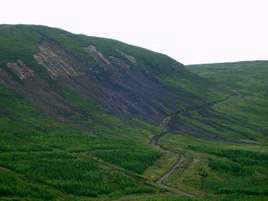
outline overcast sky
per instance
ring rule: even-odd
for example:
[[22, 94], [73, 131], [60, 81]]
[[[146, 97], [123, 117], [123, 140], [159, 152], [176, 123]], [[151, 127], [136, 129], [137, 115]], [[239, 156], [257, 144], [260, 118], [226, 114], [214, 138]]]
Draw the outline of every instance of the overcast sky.
[[0, 24], [38, 24], [61, 28], [71, 32], [116, 39], [127, 43], [144, 47], [156, 51], [164, 53], [185, 64], [189, 64], [249, 60], [268, 59], [268, 0], [147, 0], [43, 0], [5, 0], [1, 1]]

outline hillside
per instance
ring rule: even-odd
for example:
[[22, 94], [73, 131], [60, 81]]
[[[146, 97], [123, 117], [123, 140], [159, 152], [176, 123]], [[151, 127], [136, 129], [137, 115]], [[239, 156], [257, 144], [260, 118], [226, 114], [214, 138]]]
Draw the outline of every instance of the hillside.
[[[189, 66], [188, 69], [197, 74], [212, 81], [219, 86], [227, 88], [233, 91], [234, 96], [226, 103], [215, 108], [216, 111], [223, 113], [226, 118], [236, 120], [236, 127], [232, 128], [237, 134], [239, 132], [249, 140], [257, 141], [258, 137], [267, 139], [268, 123], [267, 96], [268, 92], [266, 87], [268, 83], [266, 76], [268, 72], [268, 61], [254, 61], [252, 62], [247, 62], [227, 63], [219, 64], [197, 65]], [[231, 124], [226, 122], [230, 130]]]
[[251, 62], [245, 63], [186, 66], [165, 55], [114, 40], [74, 34], [59, 29], [32, 25], [0, 25], [0, 200], [145, 200], [164, 200], [177, 201], [206, 199], [213, 200], [263, 200], [267, 198], [268, 187], [267, 178], [267, 128], [267, 82], [265, 78], [268, 62]]
[[[1, 54], [0, 58], [1, 64], [1, 84], [13, 90], [42, 109], [43, 112], [63, 118], [68, 114], [76, 113], [79, 117], [82, 113], [76, 108], [70, 108], [73, 104], [70, 96], [77, 96], [97, 103], [108, 112], [119, 116], [130, 117], [135, 116], [150, 120], [161, 120], [165, 114], [174, 111], [179, 108], [207, 101], [206, 95], [210, 93], [198, 94], [192, 92], [201, 90], [198, 82], [202, 83], [204, 87], [209, 86], [207, 81], [186, 70], [183, 65], [164, 55], [140, 48], [128, 45], [117, 41], [80, 35], [75, 35], [65, 31], [41, 26], [26, 26], [20, 25], [16, 26], [2, 25], [0, 29]], [[176, 79], [181, 80], [181, 87], [174, 84]], [[191, 80], [196, 80], [191, 86], [191, 90], [187, 89]]]

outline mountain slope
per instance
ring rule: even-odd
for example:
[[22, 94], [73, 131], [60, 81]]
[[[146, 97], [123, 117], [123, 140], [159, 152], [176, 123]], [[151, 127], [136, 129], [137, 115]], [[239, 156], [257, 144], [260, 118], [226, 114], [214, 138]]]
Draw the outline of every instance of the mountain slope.
[[[253, 200], [264, 200], [267, 196], [267, 139], [266, 82], [265, 75], [267, 66], [265, 62], [258, 68], [253, 71], [248, 71], [251, 66], [259, 66], [259, 63], [249, 63], [246, 69], [240, 66], [223, 64], [223, 71], [218, 70], [218, 64], [211, 66], [186, 66], [165, 55], [113, 40], [74, 34], [58, 29], [41, 26], [25, 25], [0, 25], [0, 200], [163, 200], [178, 201], [206, 199], [211, 200], [244, 200], [249, 197]], [[237, 69], [240, 77], [234, 78], [232, 68]], [[226, 178], [231, 178], [229, 187]], [[244, 82], [247, 86], [241, 87]], [[256, 93], [251, 92], [256, 89]]]
[[[68, 98], [69, 94], [79, 96], [99, 104], [107, 111], [118, 116], [139, 117], [149, 120], [161, 120], [165, 114], [172, 112], [179, 108], [207, 101], [206, 94], [218, 95], [214, 92], [208, 93], [211, 88], [208, 81], [197, 76], [186, 70], [183, 65], [164, 55], [140, 48], [124, 44], [117, 41], [72, 34], [62, 30], [39, 26], [26, 26], [20, 25], [16, 26], [2, 25], [0, 29], [0, 40], [1, 44], [0, 51], [4, 53], [0, 57], [1, 67], [0, 76], [2, 85], [12, 89], [42, 109], [46, 113], [64, 118], [62, 114], [80, 113], [79, 108], [75, 108]], [[181, 83], [188, 82], [183, 86], [173, 85], [174, 79], [181, 80]], [[205, 91], [202, 95], [192, 92], [201, 90]], [[196, 81], [202, 83], [202, 88]]]
[[[250, 140], [258, 141], [258, 139], [267, 139], [267, 127], [268, 117], [267, 104], [268, 106], [267, 97], [267, 83], [266, 75], [268, 72], [268, 61], [254, 61], [252, 62], [244, 62], [200, 65], [187, 66], [191, 71], [211, 80], [218, 85], [226, 87], [233, 91], [234, 96], [223, 104], [214, 107], [214, 111], [222, 114], [227, 119], [220, 124], [225, 125], [225, 127], [220, 128], [227, 133], [235, 133], [239, 134], [245, 138], [245, 141]], [[230, 137], [234, 139], [234, 136]]]
[[[206, 94], [198, 95], [197, 91], [209, 89], [209, 81], [187, 71], [183, 65], [164, 55], [140, 48], [127, 45], [117, 41], [72, 34], [62, 30], [40, 26], [12, 25], [0, 25], [0, 121], [1, 127], [0, 156], [1, 180], [0, 191], [5, 199], [29, 199], [54, 200], [60, 198], [64, 200], [77, 199], [81, 196], [91, 197], [120, 196], [128, 194], [148, 193], [165, 192], [163, 187], [153, 184], [147, 179], [139, 175], [161, 157], [162, 153], [146, 143], [151, 136], [160, 132], [158, 124], [166, 114], [183, 107], [208, 101]], [[186, 86], [192, 86], [190, 91]], [[197, 81], [189, 85], [193, 80]]]
[[[268, 114], [267, 85], [268, 61], [253, 61], [251, 62], [225, 63], [219, 64], [209, 64], [186, 66], [191, 71], [210, 80], [215, 84], [220, 86], [230, 91], [230, 94], [222, 99], [193, 107], [185, 108], [174, 113], [168, 116], [163, 124], [164, 128], [160, 134], [152, 137], [152, 145], [163, 150], [164, 154], [154, 165], [146, 169], [144, 175], [154, 180], [171, 187], [198, 197], [204, 197], [204, 200], [233, 200], [240, 201], [251, 200], [258, 201], [267, 200], [268, 180], [268, 159], [267, 136]], [[159, 200], [181, 200], [178, 198], [159, 198]], [[176, 127], [172, 130], [170, 127]]]

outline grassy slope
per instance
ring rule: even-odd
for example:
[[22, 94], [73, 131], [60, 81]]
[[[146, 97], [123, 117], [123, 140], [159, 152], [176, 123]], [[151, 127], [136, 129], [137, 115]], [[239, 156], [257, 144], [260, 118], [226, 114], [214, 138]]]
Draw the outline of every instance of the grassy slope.
[[[74, 105], [82, 109], [86, 115], [74, 117], [75, 121], [71, 124], [58, 121], [42, 113], [23, 98], [1, 86], [0, 91], [0, 165], [1, 169], [0, 194], [2, 200], [15, 199], [21, 199], [34, 200], [38, 199], [47, 200], [64, 199], [62, 200], [78, 199], [82, 196], [92, 197], [113, 196], [121, 196], [126, 194], [151, 193], [158, 190], [145, 184], [144, 180], [130, 175], [102, 162], [102, 160], [121, 167], [136, 173], [142, 173], [160, 157], [160, 152], [147, 145], [148, 137], [160, 131], [157, 127], [136, 119], [122, 121], [104, 112], [95, 104], [83, 99], [66, 89], [60, 93]], [[86, 57], [85, 52], [81, 48], [93, 43], [105, 54], [114, 54], [114, 47], [122, 48], [126, 53], [131, 52], [140, 59], [148, 60], [152, 66], [161, 62], [171, 62], [166, 56], [147, 51], [141, 48], [132, 47], [116, 41], [82, 36], [75, 36], [61, 30], [51, 29], [44, 27], [18, 26], [14, 27], [6, 26], [1, 26], [0, 31], [0, 68], [6, 68], [4, 63], [20, 59], [37, 72], [41, 78], [46, 80], [51, 84], [52, 90], [57, 90], [57, 83], [50, 79], [46, 72], [36, 65], [32, 55], [37, 51], [39, 36], [38, 32], [46, 34], [65, 47], [76, 51], [79, 56]], [[94, 67], [94, 60], [90, 58], [91, 63]], [[154, 68], [155, 72], [160, 69]]]
[[[247, 200], [262, 201], [268, 199], [268, 145], [267, 134], [268, 110], [267, 87], [268, 83], [266, 76], [268, 73], [268, 62], [262, 61], [244, 62], [225, 64], [216, 64], [187, 66], [191, 71], [207, 78], [218, 85], [236, 94], [225, 101], [207, 108], [178, 115], [181, 123], [191, 126], [201, 128], [208, 133], [214, 133], [214, 135], [223, 136], [225, 140], [207, 140], [194, 137], [190, 137], [192, 130], [184, 130], [174, 133], [170, 133], [161, 139], [160, 145], [174, 152], [183, 154], [186, 159], [170, 178], [164, 181], [167, 185], [179, 188], [187, 192], [191, 192], [198, 195], [206, 200]], [[162, 166], [157, 163], [144, 173], [154, 179], [159, 178], [159, 173], [167, 171], [169, 167]], [[162, 164], [167, 164], [173, 157], [171, 154], [168, 161], [164, 155], [158, 162], [162, 160], [167, 160]], [[179, 200], [179, 198], [164, 198], [164, 200], [175, 199]]]
[[[173, 151], [175, 153], [183, 154], [186, 159], [180, 167], [164, 183], [168, 185], [198, 195], [196, 200], [210, 200], [263, 201], [268, 199], [268, 163], [267, 134], [266, 136], [268, 118], [267, 107], [267, 81], [266, 76], [268, 72], [268, 62], [252, 62], [246, 63], [242, 62], [237, 64], [222, 64], [193, 66], [189, 66], [190, 70], [213, 81], [230, 92], [236, 94], [225, 101], [207, 108], [179, 115], [182, 123], [201, 128], [208, 132], [224, 137], [225, 140], [207, 140], [189, 136], [192, 131], [188, 130], [168, 134], [160, 140], [161, 146]], [[172, 153], [164, 153], [162, 157], [151, 167], [146, 170], [144, 175], [154, 180], [170, 169], [172, 163], [177, 159]], [[174, 196], [147, 196], [127, 198], [123, 200], [142, 200], [150, 201], [154, 200], [177, 201], [191, 199]]]
[[[0, 121], [1, 125], [0, 132], [0, 147], [1, 151], [0, 156], [1, 177], [0, 188], [1, 195], [5, 197], [19, 197], [36, 198], [52, 200], [56, 197], [71, 194], [78, 196], [90, 196], [118, 194], [118, 195], [135, 193], [140, 192], [153, 192], [154, 189], [146, 185], [140, 180], [136, 178], [131, 178], [125, 174], [117, 170], [113, 170], [92, 159], [97, 157], [118, 165], [138, 173], [142, 172], [156, 160], [160, 155], [160, 153], [138, 142], [145, 139], [155, 128], [137, 120], [130, 121], [125, 123], [100, 111], [94, 113], [97, 120], [87, 128], [79, 128], [75, 125], [61, 123], [54, 119], [42, 114], [35, 108], [21, 98], [9, 91], [1, 87], [0, 90], [0, 107], [5, 109], [5, 114], [0, 115]], [[44, 187], [48, 191], [40, 191]]]
[[[268, 120], [268, 99], [267, 101], [268, 93], [267, 87], [268, 83], [266, 77], [268, 70], [268, 62], [264, 61], [258, 61], [254, 62], [242, 62], [226, 64], [203, 65], [189, 66], [189, 69], [196, 73], [213, 81], [217, 84], [228, 88], [237, 94], [222, 104], [216, 105], [213, 109], [217, 112], [224, 114], [228, 118], [233, 120], [234, 124], [226, 124], [239, 134], [239, 132], [250, 140], [260, 140], [260, 142], [267, 142]], [[226, 130], [222, 129], [231, 135], [231, 130]]]
[[[219, 198], [230, 200], [266, 200], [268, 195], [268, 160], [267, 135], [268, 109], [267, 88], [268, 82], [266, 76], [268, 73], [268, 62], [262, 61], [244, 62], [225, 64], [197, 65], [187, 67], [193, 72], [205, 77], [218, 84], [235, 92], [239, 95], [233, 97], [222, 103], [216, 105], [209, 109], [217, 113], [221, 113], [221, 117], [212, 117], [201, 112], [194, 112], [180, 117], [194, 125], [197, 125], [209, 131], [218, 133], [233, 141], [238, 141], [233, 143], [220, 141], [219, 142], [203, 140], [187, 136], [184, 132], [169, 135], [161, 141], [162, 145], [175, 150], [187, 152], [187, 160], [184, 168], [177, 171], [174, 175], [168, 179], [167, 184], [180, 187], [204, 195], [208, 193], [211, 195], [215, 194]], [[228, 121], [230, 118], [234, 122]]]
[[[73, 124], [58, 121], [42, 113], [35, 107], [16, 94], [1, 86], [0, 91], [0, 169], [0, 196], [1, 200], [80, 200], [82, 196], [89, 197], [116, 197], [126, 195], [145, 193], [152, 193], [159, 190], [145, 183], [145, 180], [119, 169], [122, 167], [135, 173], [141, 173], [161, 156], [160, 152], [146, 145], [150, 135], [160, 132], [157, 127], [136, 119], [132, 119], [125, 121], [120, 120], [106, 113], [95, 104], [83, 99], [67, 89], [61, 89], [60, 93], [74, 105], [82, 109], [86, 115], [73, 117]], [[37, 50], [39, 38], [38, 32], [47, 34], [66, 48], [77, 51], [78, 56], [86, 57], [85, 52], [81, 48], [93, 43], [105, 54], [113, 54], [114, 47], [121, 47], [127, 54], [129, 46], [119, 42], [115, 41], [83, 36], [75, 36], [61, 30], [51, 29], [45, 27], [15, 26], [17, 27], [2, 26], [0, 30], [0, 52], [0, 64], [1, 68], [6, 68], [4, 63], [20, 59], [37, 72], [41, 78], [45, 79], [51, 84], [52, 90], [57, 90], [57, 83], [50, 79], [46, 72], [37, 66], [32, 56]], [[158, 63], [158, 57], [166, 59], [162, 54], [154, 57], [155, 53], [136, 47], [129, 48], [133, 54], [137, 54], [144, 59]], [[94, 59], [89, 59], [93, 62], [87, 65], [94, 65]], [[102, 163], [104, 159], [108, 164]]]
[[[62, 95], [87, 113], [86, 117], [71, 124], [65, 124], [43, 114], [29, 103], [1, 86], [0, 93], [0, 189], [1, 200], [73, 200], [83, 200], [87, 197], [98, 197], [109, 200], [127, 195], [126, 200], [185, 200], [189, 199], [172, 195], [166, 197], [141, 194], [146, 192], [150, 194], [159, 190], [146, 184], [143, 179], [129, 174], [121, 169], [105, 164], [102, 160], [124, 168], [133, 172], [153, 178], [167, 170], [170, 166], [161, 164], [165, 161], [166, 154], [161, 159], [161, 153], [146, 144], [152, 134], [159, 133], [159, 127], [134, 119], [124, 122], [104, 112], [94, 104], [84, 100], [67, 90]], [[169, 68], [164, 70], [159, 68], [159, 62], [168, 66], [173, 66], [172, 62], [163, 55], [150, 52], [112, 40], [66, 34], [62, 34], [62, 30], [35, 27], [35, 31], [23, 26], [19, 26], [9, 31], [0, 29], [0, 67], [4, 67], [3, 63], [23, 58], [26, 64], [34, 68], [35, 64], [32, 56], [37, 50], [38, 35], [36, 31], [45, 33], [67, 48], [77, 51], [77, 56], [86, 57], [81, 47], [94, 43], [102, 53], [110, 55], [117, 54], [112, 50], [116, 47], [144, 62], [149, 65], [140, 67], [148, 68], [171, 86], [184, 88], [206, 101], [213, 101], [223, 97], [232, 90], [238, 91], [241, 95], [233, 97], [224, 103], [215, 106], [214, 110], [221, 113], [228, 114], [227, 120], [221, 117], [214, 119], [207, 117], [203, 114], [192, 112], [190, 116], [183, 116], [183, 121], [192, 126], [194, 125], [231, 140], [236, 137], [245, 141], [254, 140], [262, 144], [242, 146], [240, 144], [216, 143], [185, 136], [186, 132], [179, 133], [185, 135], [169, 135], [161, 141], [162, 145], [181, 152], [187, 152], [187, 161], [185, 165], [185, 170], [180, 170], [166, 182], [174, 186], [183, 184], [183, 188], [205, 196], [217, 193], [228, 199], [237, 199], [245, 200], [245, 197], [262, 200], [267, 192], [267, 167], [266, 152], [267, 138], [263, 135], [267, 130], [267, 94], [265, 80], [265, 64], [257, 64], [264, 66], [255, 71], [251, 70], [252, 63], [248, 65], [247, 70], [235, 66], [240, 75], [239, 79], [233, 76], [233, 69], [223, 66], [221, 71], [213, 66], [197, 66], [189, 68], [199, 74], [219, 83], [224, 88], [210, 88], [206, 81], [192, 73], [184, 71], [179, 75], [170, 76]], [[42, 78], [46, 79], [56, 86], [40, 68], [36, 68]], [[241, 156], [232, 150], [245, 150], [242, 161], [238, 160]], [[264, 164], [256, 163], [261, 157]], [[247, 175], [241, 175], [242, 170], [246, 170]], [[215, 93], [215, 89], [225, 89]], [[233, 185], [228, 189], [228, 181]], [[169, 162], [175, 161], [172, 155]], [[228, 160], [227, 165], [221, 161]], [[92, 59], [90, 65], [95, 66]], [[210, 124], [204, 122], [205, 117]], [[138, 198], [132, 194], [140, 194]], [[77, 126], [77, 122], [84, 127]], [[160, 160], [154, 163], [159, 157]], [[208, 90], [204, 90], [207, 85]]]

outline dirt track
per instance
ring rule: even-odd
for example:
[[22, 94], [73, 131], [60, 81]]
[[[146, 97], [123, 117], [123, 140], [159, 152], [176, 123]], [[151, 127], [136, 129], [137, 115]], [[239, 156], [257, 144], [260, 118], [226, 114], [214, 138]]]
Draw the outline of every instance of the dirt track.
[[176, 163], [172, 166], [170, 170], [164, 174], [164, 175], [157, 179], [156, 183], [160, 184], [171, 175], [172, 175], [175, 170], [179, 167], [180, 167], [183, 162], [185, 159], [184, 155], [181, 156], [181, 157], [177, 159]]
[[[169, 121], [174, 115], [183, 114], [189, 112], [196, 111], [204, 108], [211, 107], [218, 104], [226, 101], [230, 98], [234, 96], [239, 96], [240, 94], [236, 92], [233, 93], [220, 100], [215, 101], [208, 103], [203, 104], [196, 106], [189, 107], [175, 112], [169, 115], [161, 121], [160, 126], [161, 130], [163, 130], [159, 133], [161, 134], [155, 135], [150, 139], [149, 144], [162, 151], [167, 152], [173, 153], [177, 154], [177, 153], [170, 149], [161, 146], [160, 143], [160, 139], [165, 136], [168, 132], [168, 125]], [[181, 167], [182, 163], [186, 160], [184, 154], [179, 154], [178, 158], [171, 168], [164, 174], [158, 178], [156, 179], [155, 183], [166, 188], [177, 192], [185, 195], [193, 197], [194, 196], [190, 193], [185, 192], [179, 189], [176, 189], [171, 187], [164, 184], [164, 181], [170, 176], [180, 167]]]

